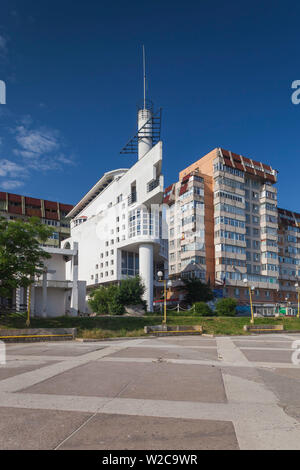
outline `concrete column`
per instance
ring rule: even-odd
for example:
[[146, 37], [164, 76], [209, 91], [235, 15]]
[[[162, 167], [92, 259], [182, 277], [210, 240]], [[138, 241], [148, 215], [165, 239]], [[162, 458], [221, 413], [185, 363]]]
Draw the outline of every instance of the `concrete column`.
[[45, 271], [43, 272], [42, 285], [42, 317], [47, 317], [47, 271]]
[[147, 310], [151, 312], [153, 311], [153, 245], [149, 243], [139, 245], [139, 270], [140, 276], [143, 281], [145, 285], [146, 289], [145, 293], [143, 297], [147, 304]]
[[[78, 252], [74, 255], [72, 259], [72, 282], [71, 301], [70, 310], [71, 316], [77, 316], [78, 314]], [[75, 245], [74, 248], [75, 250]]]

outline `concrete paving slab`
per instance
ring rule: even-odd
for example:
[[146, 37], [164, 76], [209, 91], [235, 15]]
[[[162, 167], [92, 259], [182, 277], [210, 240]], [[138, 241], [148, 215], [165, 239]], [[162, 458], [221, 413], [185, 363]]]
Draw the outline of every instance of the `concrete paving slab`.
[[57, 411], [21, 409], [1, 407], [0, 432], [0, 450], [41, 450], [52, 449], [65, 439], [88, 419], [92, 415], [89, 413]]
[[24, 373], [27, 372], [35, 370], [45, 366], [51, 364], [51, 362], [48, 362], [32, 364], [25, 365], [26, 361], [23, 361], [19, 363], [21, 364], [13, 364], [13, 366], [8, 363], [7, 365], [0, 366], [0, 381], [5, 379], [19, 375]]
[[117, 415], [101, 414], [94, 417], [75, 434], [62, 444], [59, 448], [64, 450], [79, 449], [83, 450], [118, 449], [135, 450], [142, 449], [153, 450], [157, 449], [162, 450], [172, 449], [177, 450], [191, 449], [198, 450], [204, 450], [209, 449], [213, 450], [226, 449], [235, 450], [239, 449], [232, 422], [222, 421], [196, 420], [181, 419], [144, 417]]
[[274, 350], [270, 351], [266, 350], [267, 351], [259, 350], [252, 350], [254, 351], [243, 349], [242, 351], [243, 353], [249, 361], [253, 362], [264, 362], [283, 363], [287, 363], [291, 364], [292, 362], [291, 358], [292, 352], [293, 351], [288, 351]]
[[145, 358], [155, 358], [178, 359], [204, 359], [217, 360], [217, 349], [192, 349], [192, 347], [187, 349], [181, 348], [183, 349], [171, 347], [170, 349], [166, 348], [155, 348], [147, 347], [149, 348], [142, 347], [144, 348], [138, 347], [140, 348], [128, 348], [117, 352], [110, 355], [109, 357], [122, 357]]
[[218, 368], [210, 366], [188, 365], [180, 365], [161, 362], [151, 363], [139, 363], [105, 362], [97, 361], [81, 366], [72, 369], [24, 390], [25, 393], [42, 393], [51, 394], [108, 397], [119, 397], [148, 399], [196, 401], [214, 402], [218, 403], [226, 401], [221, 372]]
[[162, 363], [155, 365], [149, 365], [135, 382], [130, 382], [126, 388], [120, 393], [119, 397], [148, 399], [159, 400], [173, 400], [209, 402], [222, 403], [226, 402], [226, 398], [221, 371], [217, 368], [211, 366], [197, 365], [190, 365], [186, 364], [182, 365], [166, 363]]
[[291, 405], [295, 406], [300, 409], [300, 376], [299, 374], [300, 370], [290, 369], [286, 369], [277, 369], [270, 371], [271, 370], [260, 369], [259, 373], [267, 387], [277, 396], [280, 402], [281, 406], [286, 407], [287, 405], [291, 406]]
[[[53, 345], [45, 345], [40, 343], [37, 345], [32, 345], [24, 346], [16, 351], [18, 355], [22, 355], [29, 356], [35, 355], [42, 356], [40, 355], [55, 356], [63, 356], [68, 357], [79, 356], [94, 351], [104, 349], [104, 346], [94, 346], [78, 343], [80, 344], [79, 349], [75, 343], [69, 345], [67, 344], [62, 345], [61, 343]], [[10, 353], [15, 354], [12, 350], [8, 349], [7, 353], [8, 357]]]
[[292, 341], [290, 342], [284, 342], [280, 341], [276, 342], [277, 341], [267, 342], [259, 341], [261, 342], [236, 341], [232, 341], [237, 347], [242, 348], [251, 348], [256, 349], [254, 348], [265, 349], [271, 348], [276, 349], [288, 349], [291, 347]]

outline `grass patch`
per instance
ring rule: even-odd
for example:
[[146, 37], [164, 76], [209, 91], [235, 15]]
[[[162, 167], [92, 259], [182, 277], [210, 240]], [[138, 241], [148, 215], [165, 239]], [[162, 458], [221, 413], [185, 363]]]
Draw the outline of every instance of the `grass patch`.
[[[116, 316], [106, 317], [102, 316], [94, 317], [60, 317], [43, 319], [41, 318], [32, 318], [30, 328], [77, 328], [79, 338], [89, 338], [100, 339], [104, 338], [144, 336], [144, 326], [155, 325], [161, 323], [162, 318], [161, 314], [148, 314], [143, 317], [128, 317]], [[194, 314], [179, 314], [172, 311], [167, 315], [167, 323], [171, 325], [203, 325], [203, 333], [218, 335], [245, 335], [250, 334], [243, 330], [243, 326], [250, 323], [250, 318], [246, 317], [201, 317]], [[300, 319], [294, 317], [292, 318], [281, 317], [277, 318], [261, 318], [255, 319], [255, 324], [283, 324], [285, 330], [300, 330]], [[0, 317], [0, 329], [17, 329], [26, 328], [26, 314], [13, 314]]]

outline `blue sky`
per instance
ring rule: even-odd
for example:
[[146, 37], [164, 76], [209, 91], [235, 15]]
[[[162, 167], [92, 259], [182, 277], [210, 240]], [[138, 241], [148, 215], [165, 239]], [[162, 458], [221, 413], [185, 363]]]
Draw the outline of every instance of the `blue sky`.
[[300, 212], [299, 187], [300, 170], [299, 149], [300, 106], [291, 103], [291, 83], [300, 78], [299, 29], [300, 3], [287, 1], [184, 1], [94, 1], [76, 2], [67, 0], [35, 1], [0, 0], [0, 78], [7, 84], [7, 104], [0, 107], [0, 190], [69, 203], [76, 203], [105, 172], [114, 168], [132, 166], [136, 157], [120, 155], [119, 151], [136, 130], [136, 106], [142, 99], [142, 43], [146, 48], [150, 98], [163, 109], [164, 172], [166, 186], [177, 179], [179, 171], [215, 147], [219, 146], [270, 164], [279, 171], [279, 205]]

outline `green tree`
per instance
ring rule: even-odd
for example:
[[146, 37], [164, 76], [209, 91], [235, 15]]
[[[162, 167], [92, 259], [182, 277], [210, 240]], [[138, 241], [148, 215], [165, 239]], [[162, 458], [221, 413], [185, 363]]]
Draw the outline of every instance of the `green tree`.
[[196, 302], [193, 307], [194, 307], [194, 313], [201, 316], [213, 316], [214, 314], [214, 313], [210, 307], [205, 303], [207, 302]]
[[216, 314], [219, 316], [235, 316], [236, 314], [237, 300], [233, 298], [226, 298], [222, 299], [219, 299], [217, 303], [216, 304]]
[[206, 302], [213, 299], [213, 294], [211, 289], [209, 285], [204, 283], [198, 279], [184, 279], [184, 288], [186, 292], [185, 296], [185, 300], [188, 304], [192, 304], [196, 302], [202, 302], [200, 301]]
[[118, 285], [111, 285], [107, 287], [101, 286], [90, 293], [89, 299], [88, 303], [93, 312], [100, 314], [109, 314], [111, 309], [110, 305], [114, 303], [116, 294], [118, 291]]
[[120, 315], [124, 313], [126, 305], [131, 305], [144, 304], [142, 298], [145, 288], [139, 276], [126, 279], [121, 281], [119, 286], [117, 285], [111, 285], [107, 287], [101, 286], [93, 291], [90, 295], [88, 303], [93, 312], [100, 314], [107, 314]]
[[145, 287], [140, 277], [136, 275], [135, 277], [122, 280], [120, 283], [118, 292], [116, 296], [116, 300], [121, 304], [125, 306], [126, 305], [136, 305], [145, 303], [142, 298], [145, 291]]
[[51, 257], [41, 246], [53, 232], [53, 229], [41, 223], [39, 218], [33, 217], [27, 223], [21, 220], [11, 221], [4, 218], [0, 218], [0, 295], [4, 297], [9, 296], [12, 290], [18, 287], [28, 287], [33, 281], [33, 275], [42, 273], [44, 264], [44, 260]]

